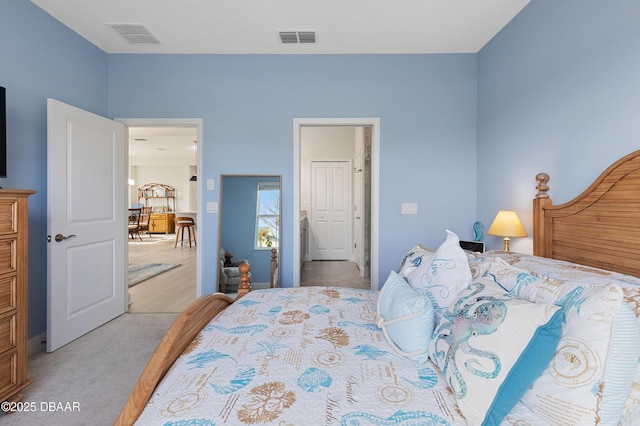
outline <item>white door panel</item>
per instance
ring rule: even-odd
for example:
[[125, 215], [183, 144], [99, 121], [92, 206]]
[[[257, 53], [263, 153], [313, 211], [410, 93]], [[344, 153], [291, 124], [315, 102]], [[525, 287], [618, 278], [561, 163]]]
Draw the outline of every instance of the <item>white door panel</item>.
[[[94, 308], [101, 309], [105, 306], [104, 302], [116, 297], [117, 292], [114, 286], [114, 271], [110, 269], [109, 265], [115, 262], [113, 244], [110, 240], [93, 244], [75, 246], [67, 245], [66, 249], [67, 265], [67, 309], [66, 314], [67, 320], [71, 321], [75, 318], [82, 320], [82, 315], [86, 310]], [[84, 273], [85, 268], [92, 271], [91, 286], [86, 285], [87, 277]]]
[[[124, 126], [119, 123], [60, 102], [48, 99], [48, 213], [47, 226], [49, 234], [47, 276], [48, 282], [47, 351], [52, 351], [123, 313], [126, 306], [125, 276], [126, 262], [125, 240], [126, 236], [125, 217], [125, 159]], [[56, 234], [64, 238], [57, 242]]]
[[350, 214], [350, 176], [349, 172], [350, 166], [348, 161], [311, 161], [311, 200], [312, 198], [310, 229], [310, 260], [348, 260], [350, 252], [349, 248], [351, 239]]

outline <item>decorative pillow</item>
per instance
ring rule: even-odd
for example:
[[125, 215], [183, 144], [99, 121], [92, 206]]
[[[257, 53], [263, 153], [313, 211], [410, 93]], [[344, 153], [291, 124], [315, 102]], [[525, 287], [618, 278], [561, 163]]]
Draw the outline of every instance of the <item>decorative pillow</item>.
[[382, 330], [388, 342], [398, 354], [414, 359], [419, 362], [424, 362], [428, 359], [427, 352], [429, 343], [434, 327], [434, 312], [431, 304], [427, 297], [414, 289], [399, 275], [395, 271], [391, 271], [388, 278], [379, 293], [377, 308], [377, 324]]
[[557, 299], [553, 297], [550, 299], [545, 298], [545, 294], [557, 294], [565, 282], [549, 278], [536, 275], [512, 266], [501, 258], [492, 258], [488, 263], [486, 275], [491, 277], [505, 289], [526, 299], [535, 302], [555, 303]]
[[[606, 364], [603, 381], [605, 385], [600, 406], [601, 425], [624, 423], [620, 418], [633, 385], [634, 377], [633, 372], [637, 367], [640, 356], [640, 328], [638, 320], [630, 306], [625, 302], [623, 302], [618, 316], [613, 325], [611, 345]], [[635, 414], [640, 417], [640, 412]]]
[[412, 287], [421, 291], [428, 295], [436, 311], [444, 310], [454, 301], [459, 293], [471, 283], [472, 277], [466, 254], [459, 246], [459, 237], [447, 229], [447, 237], [428, 261], [424, 261], [407, 275], [407, 280]]
[[485, 277], [475, 281], [462, 292], [444, 314], [433, 335], [429, 348], [429, 356], [440, 369], [458, 401], [458, 407], [469, 425], [498, 425], [525, 393], [533, 381], [541, 374], [556, 351], [564, 317], [562, 308], [555, 305], [532, 303], [507, 292], [491, 279]]
[[629, 372], [634, 370], [640, 355], [640, 330], [635, 316], [623, 299], [623, 293], [619, 286], [614, 284], [603, 287], [590, 287], [579, 282], [564, 281], [534, 275], [514, 267], [499, 259], [493, 259], [487, 273], [501, 285], [516, 292], [520, 296], [537, 303], [554, 303], [563, 306], [566, 312], [566, 324], [563, 328], [558, 350], [549, 366], [523, 398], [523, 402], [544, 419], [552, 423], [562, 422], [568, 418], [577, 424], [583, 423], [594, 424], [598, 418], [601, 424], [617, 424], [632, 386], [634, 378]]
[[398, 270], [398, 274], [403, 277], [406, 278], [409, 274], [411, 272], [420, 266], [425, 263], [429, 263], [432, 256], [435, 253], [431, 250], [426, 249], [419, 244], [411, 249], [405, 256], [402, 261]]
[[485, 255], [474, 252], [465, 251], [473, 280], [484, 276], [489, 268], [492, 258]]

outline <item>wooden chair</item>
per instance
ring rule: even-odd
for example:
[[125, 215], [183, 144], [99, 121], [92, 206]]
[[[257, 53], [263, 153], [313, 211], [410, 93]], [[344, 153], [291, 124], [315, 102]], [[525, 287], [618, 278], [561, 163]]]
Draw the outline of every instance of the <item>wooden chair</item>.
[[128, 216], [128, 231], [129, 235], [133, 240], [137, 236], [142, 240], [140, 233], [140, 222], [142, 210], [141, 208], [130, 208]]
[[153, 207], [143, 207], [142, 209], [140, 221], [139, 226], [139, 231], [141, 234], [146, 232], [151, 238], [151, 234], [149, 230], [150, 216], [152, 208]]
[[176, 238], [174, 248], [176, 248], [180, 238], [181, 243], [184, 243], [184, 233], [186, 228], [188, 233], [189, 247], [191, 247], [192, 243], [191, 239], [193, 233], [193, 244], [196, 245], [195, 222], [193, 218], [189, 217], [175, 217], [176, 231]]

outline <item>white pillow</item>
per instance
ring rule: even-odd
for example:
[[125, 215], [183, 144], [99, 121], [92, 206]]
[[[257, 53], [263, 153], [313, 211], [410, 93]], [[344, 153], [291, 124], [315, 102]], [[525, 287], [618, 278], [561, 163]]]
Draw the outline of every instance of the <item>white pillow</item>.
[[420, 266], [425, 263], [429, 263], [432, 256], [435, 253], [431, 250], [426, 249], [419, 244], [410, 249], [409, 251], [405, 256], [402, 261], [398, 270], [399, 275], [405, 278], [414, 270]]
[[399, 275], [395, 271], [391, 271], [388, 278], [379, 293], [377, 308], [377, 324], [383, 331], [384, 335], [388, 342], [398, 354], [411, 358], [419, 362], [425, 362], [428, 358], [427, 352], [431, 335], [434, 328], [434, 312], [431, 304], [427, 297], [414, 289]]
[[613, 325], [611, 344], [605, 368], [604, 377], [605, 386], [600, 407], [601, 424], [617, 424], [619, 420], [633, 385], [634, 376], [632, 372], [636, 369], [640, 353], [640, 328], [637, 318], [629, 305], [623, 301], [618, 317]]
[[640, 331], [635, 315], [624, 301], [624, 295], [621, 288], [615, 284], [604, 287], [592, 287], [577, 281], [564, 281], [531, 274], [510, 265], [499, 258], [494, 258], [486, 274], [504, 287], [520, 296], [537, 303], [554, 303], [565, 307], [566, 319], [557, 353], [547, 369], [532, 386], [530, 391], [523, 397], [523, 402], [543, 418], [553, 423], [561, 422], [566, 419], [574, 419], [577, 425], [583, 423], [592, 424], [599, 418], [600, 424], [617, 424], [632, 386], [634, 378], [632, 373], [640, 355]]
[[491, 262], [492, 258], [486, 255], [475, 252], [470, 252], [465, 250], [473, 280], [483, 277], [486, 273], [488, 269]]
[[458, 407], [469, 425], [498, 425], [518, 402], [533, 382], [545, 368], [555, 352], [560, 335], [564, 316], [561, 308], [555, 305], [533, 303], [509, 293], [489, 278], [484, 277], [476, 280], [462, 292], [445, 312], [434, 333], [430, 344], [429, 353], [431, 359], [440, 369], [458, 402]]
[[[567, 318], [556, 354], [545, 371], [522, 398], [523, 402], [543, 419], [552, 423], [570, 418], [576, 424], [595, 424], [600, 415], [600, 405], [603, 393], [610, 385], [604, 382], [604, 374], [607, 361], [614, 323], [622, 304], [622, 292], [619, 286], [611, 285], [607, 287], [593, 287], [589, 288], [577, 287], [568, 290], [556, 303], [565, 307]], [[631, 389], [631, 376], [626, 391], [626, 395]]]
[[460, 248], [458, 236], [447, 229], [447, 237], [430, 258], [428, 262], [424, 262], [408, 274], [407, 279], [412, 287], [421, 291], [428, 296], [437, 311], [445, 310], [461, 291], [467, 287], [472, 281], [472, 276], [467, 257], [464, 251]]

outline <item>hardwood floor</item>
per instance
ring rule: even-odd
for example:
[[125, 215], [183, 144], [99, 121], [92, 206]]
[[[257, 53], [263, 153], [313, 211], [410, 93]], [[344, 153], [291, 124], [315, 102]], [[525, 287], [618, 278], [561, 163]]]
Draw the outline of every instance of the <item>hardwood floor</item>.
[[370, 277], [360, 277], [360, 273], [355, 263], [348, 261], [304, 261], [301, 273], [301, 286], [328, 286], [370, 289]]
[[129, 288], [130, 303], [129, 308], [129, 313], [179, 313], [196, 297], [196, 247], [189, 247], [188, 243], [174, 248], [175, 234], [151, 234], [142, 236], [143, 242], [129, 240], [129, 263], [137, 264], [156, 263], [179, 263], [180, 266], [149, 279]]

